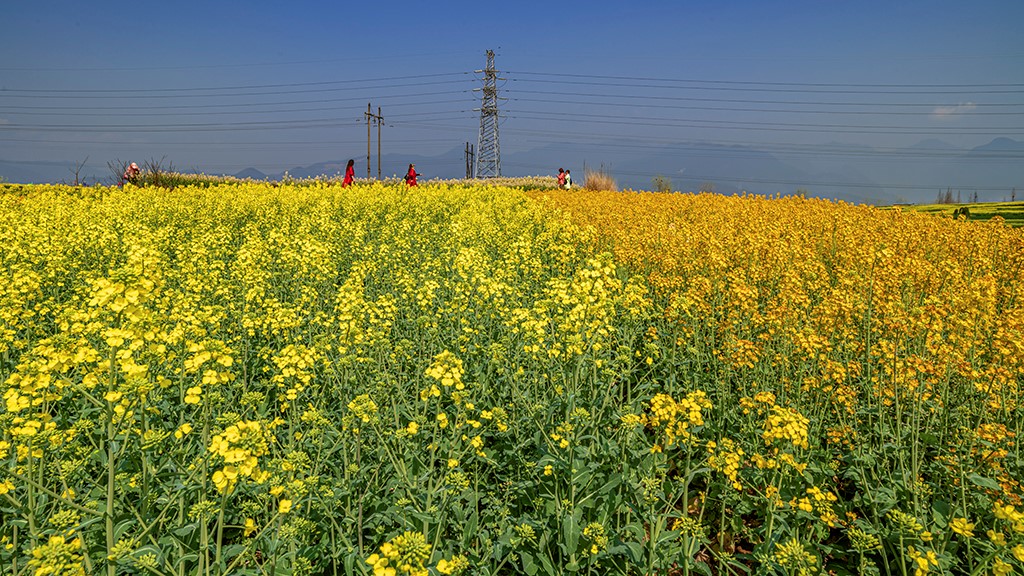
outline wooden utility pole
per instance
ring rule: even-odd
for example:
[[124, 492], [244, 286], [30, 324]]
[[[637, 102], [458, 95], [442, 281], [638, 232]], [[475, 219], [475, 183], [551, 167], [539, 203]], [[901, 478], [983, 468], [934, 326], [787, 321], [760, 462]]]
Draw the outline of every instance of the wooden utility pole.
[[378, 130], [378, 180], [382, 179], [381, 178], [381, 127], [383, 123], [383, 118], [381, 113], [381, 109], [382, 108], [378, 107], [378, 112], [376, 117]]
[[381, 127], [383, 122], [383, 118], [381, 114], [381, 109], [379, 106], [377, 115], [372, 113], [371, 103], [368, 103], [368, 111], [364, 113], [367, 121], [367, 178], [369, 179], [371, 175], [371, 120], [376, 122], [378, 129], [378, 180], [381, 176]]
[[465, 153], [466, 165], [466, 178], [469, 179], [473, 177], [473, 168], [475, 168], [475, 151], [474, 146], [467, 142], [466, 143]]
[[365, 114], [367, 123], [367, 179], [369, 179], [371, 174], [370, 172], [371, 166], [371, 153], [370, 142], [371, 138], [370, 123], [372, 116], [372, 112], [371, 103], [368, 102], [368, 108]]

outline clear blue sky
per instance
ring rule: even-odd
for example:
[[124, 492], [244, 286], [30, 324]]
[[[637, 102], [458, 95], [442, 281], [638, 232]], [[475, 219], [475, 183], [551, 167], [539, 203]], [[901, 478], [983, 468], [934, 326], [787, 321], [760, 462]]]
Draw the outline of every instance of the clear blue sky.
[[[91, 160], [167, 158], [176, 166], [226, 174], [251, 166], [268, 172], [321, 161], [365, 157], [367, 101], [385, 113], [385, 152], [434, 156], [477, 140], [480, 75], [487, 49], [494, 49], [503, 78], [501, 140], [503, 154], [565, 141], [595, 148], [590, 158], [615, 157], [614, 143], [706, 141], [725, 144], [906, 146], [933, 137], [965, 150], [1001, 136], [1024, 140], [1024, 2], [1013, 0], [971, 2], [930, 1], [544, 2], [201, 2], [197, 1], [124, 3], [38, 0], [6, 3], [0, 10], [0, 160]], [[544, 167], [504, 164], [505, 174], [540, 173]]]

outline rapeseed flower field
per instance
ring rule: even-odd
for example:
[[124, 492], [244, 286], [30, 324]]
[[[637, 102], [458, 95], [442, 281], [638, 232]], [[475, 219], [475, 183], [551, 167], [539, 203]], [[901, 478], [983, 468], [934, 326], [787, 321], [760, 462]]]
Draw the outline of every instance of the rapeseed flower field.
[[1024, 233], [995, 220], [981, 223], [806, 199], [673, 194], [549, 192], [473, 183], [432, 183], [411, 191], [397, 184], [245, 183], [197, 187], [121, 189], [21, 186], [0, 195], [0, 533], [0, 567], [9, 574], [302, 575], [566, 574], [1008, 574], [1024, 572], [1023, 408], [1020, 399], [1024, 357]]

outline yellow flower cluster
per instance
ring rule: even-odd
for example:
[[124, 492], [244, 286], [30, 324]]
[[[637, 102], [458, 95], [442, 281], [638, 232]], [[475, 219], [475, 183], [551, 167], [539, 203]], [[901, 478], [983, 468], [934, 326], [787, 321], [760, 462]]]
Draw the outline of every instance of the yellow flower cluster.
[[808, 434], [809, 419], [793, 409], [779, 406], [773, 406], [770, 414], [764, 423], [762, 437], [766, 445], [771, 445], [774, 441], [779, 440], [790, 443], [793, 447], [806, 449], [809, 447]]
[[917, 537], [926, 542], [932, 540], [932, 534], [928, 531], [926, 531], [923, 525], [917, 517], [912, 514], [906, 513], [896, 509], [892, 509], [887, 514], [888, 518], [896, 530], [905, 535]]
[[621, 318], [638, 319], [645, 317], [651, 304], [647, 297], [646, 288], [635, 282], [625, 283], [618, 278], [616, 265], [608, 253], [586, 261], [586, 266], [576, 271], [571, 278], [554, 278], [547, 283], [541, 296], [532, 306], [515, 309], [509, 324], [516, 333], [521, 334], [525, 343], [522, 349], [537, 361], [568, 361], [586, 355], [594, 355], [593, 364], [599, 368], [605, 367], [607, 360], [602, 356], [612, 349], [618, 335], [616, 325]]
[[976, 524], [969, 522], [966, 518], [958, 517], [952, 519], [949, 524], [951, 530], [955, 533], [965, 537], [970, 538], [974, 536], [973, 530]]
[[801, 576], [809, 576], [818, 573], [817, 557], [806, 550], [803, 545], [796, 537], [784, 543], [778, 543], [773, 555], [776, 562], [785, 568], [792, 574], [798, 574]]
[[234, 364], [234, 359], [229, 348], [222, 341], [207, 341], [200, 343], [191, 343], [188, 348], [189, 355], [183, 362], [185, 373], [201, 374], [200, 383], [190, 387], [185, 391], [184, 404], [197, 404], [201, 403], [204, 387], [212, 387], [231, 382], [235, 377], [228, 369]]
[[558, 447], [562, 449], [568, 449], [571, 444], [571, 439], [574, 428], [573, 424], [569, 422], [564, 422], [556, 427], [555, 432], [549, 433], [549, 438], [553, 441], [558, 443]]
[[366, 394], [361, 394], [347, 404], [347, 408], [354, 417], [359, 419], [362, 423], [370, 423], [376, 416], [378, 409], [377, 404]]
[[939, 567], [938, 559], [934, 551], [930, 550], [924, 551], [919, 551], [912, 545], [907, 547], [907, 556], [910, 560], [914, 569], [914, 576], [925, 576], [929, 572], [931, 567]]
[[270, 476], [267, 472], [259, 470], [259, 457], [267, 454], [269, 447], [267, 433], [259, 421], [242, 421], [227, 428], [221, 433], [214, 436], [208, 449], [212, 453], [222, 458], [225, 464], [221, 469], [214, 472], [212, 480], [217, 489], [223, 492], [230, 492], [240, 478], [250, 477], [260, 484]]
[[691, 429], [703, 425], [704, 421], [702, 411], [711, 409], [712, 405], [703, 391], [698, 390], [690, 393], [678, 401], [668, 394], [657, 394], [649, 402], [650, 413], [643, 415], [644, 424], [653, 429], [663, 429], [665, 436], [665, 448], [691, 441], [692, 437]]
[[[407, 531], [382, 544], [378, 553], [373, 554], [365, 560], [372, 568], [375, 576], [394, 576], [398, 575], [419, 576], [427, 576], [429, 572], [425, 565], [431, 554], [431, 546], [422, 533]], [[454, 572], [453, 561], [445, 561], [445, 568], [450, 569]]]
[[1008, 522], [1014, 531], [1020, 533], [1024, 533], [1024, 511], [1018, 510], [1012, 505], [997, 503], [994, 507], [994, 513], [996, 518]]
[[450, 560], [443, 558], [438, 561], [436, 568], [439, 573], [450, 576], [459, 574], [468, 569], [469, 565], [468, 559], [462, 555], [455, 555]]
[[609, 541], [604, 525], [599, 522], [591, 522], [584, 528], [582, 533], [584, 538], [590, 545], [586, 552], [593, 557], [607, 548]]
[[272, 361], [279, 371], [271, 379], [278, 387], [283, 390], [284, 396], [289, 402], [296, 400], [298, 396], [310, 383], [314, 375], [313, 371], [315, 363], [319, 356], [316, 349], [302, 345], [289, 344], [273, 356]]
[[749, 414], [753, 411], [760, 415], [764, 413], [769, 408], [775, 405], [776, 397], [774, 393], [767, 391], [762, 391], [755, 394], [752, 398], [745, 396], [740, 398], [739, 404], [742, 409], [743, 414]]
[[[462, 378], [464, 374], [463, 363], [459, 358], [449, 351], [445, 350], [434, 357], [434, 361], [426, 371], [426, 376], [435, 379], [443, 386], [447, 388], [453, 387], [457, 390], [463, 390], [465, 387]], [[437, 396], [432, 391], [430, 395]]]
[[482, 410], [480, 413], [480, 419], [492, 422], [495, 428], [499, 432], [505, 432], [509, 430], [508, 421], [508, 414], [505, 409], [499, 406], [488, 410]]
[[815, 486], [806, 490], [806, 496], [795, 498], [789, 502], [789, 506], [793, 508], [802, 510], [808, 513], [812, 513], [817, 512], [821, 521], [831, 528], [835, 528], [839, 520], [838, 516], [833, 509], [833, 503], [837, 502], [838, 498], [832, 491], [823, 491], [819, 488]]
[[84, 560], [80, 552], [82, 546], [79, 538], [68, 540], [63, 536], [56, 536], [50, 536], [47, 542], [36, 547], [32, 551], [32, 557], [28, 563], [28, 567], [34, 576], [86, 576]]
[[744, 452], [742, 448], [738, 447], [734, 441], [728, 438], [724, 438], [719, 442], [711, 441], [707, 442], [708, 458], [708, 465], [713, 469], [722, 473], [728, 479], [735, 490], [742, 490], [743, 486], [739, 481], [738, 475], [742, 464]]

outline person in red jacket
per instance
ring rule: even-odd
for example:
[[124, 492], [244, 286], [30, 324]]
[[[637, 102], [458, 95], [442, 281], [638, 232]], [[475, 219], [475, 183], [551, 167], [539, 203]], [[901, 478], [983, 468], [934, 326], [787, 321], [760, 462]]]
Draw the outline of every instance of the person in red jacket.
[[417, 177], [421, 175], [415, 172], [415, 164], [410, 164], [407, 174], [405, 176], [405, 181], [408, 186], [413, 187], [418, 186], [417, 181]]
[[349, 159], [345, 172], [343, 181], [341, 185], [343, 188], [347, 187], [353, 183], [354, 177], [354, 159]]

